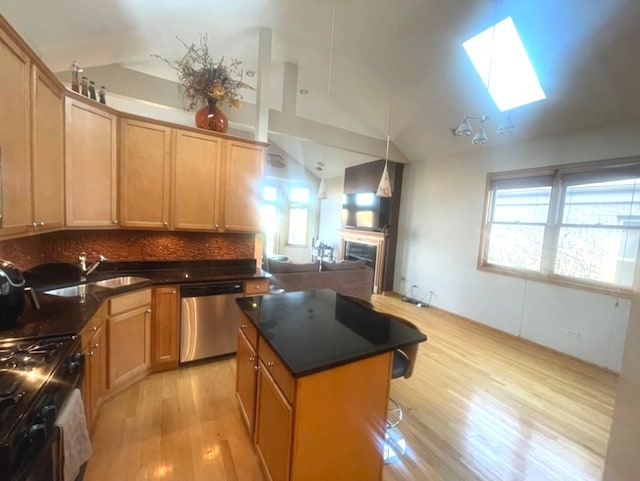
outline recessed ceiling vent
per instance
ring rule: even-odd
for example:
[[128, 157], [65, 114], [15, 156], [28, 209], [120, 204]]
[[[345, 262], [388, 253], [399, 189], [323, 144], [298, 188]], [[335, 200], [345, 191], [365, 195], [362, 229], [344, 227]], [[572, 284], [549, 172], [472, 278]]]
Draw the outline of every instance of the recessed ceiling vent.
[[278, 154], [267, 154], [267, 163], [271, 166], [277, 168], [283, 168], [287, 165], [286, 164], [282, 155]]

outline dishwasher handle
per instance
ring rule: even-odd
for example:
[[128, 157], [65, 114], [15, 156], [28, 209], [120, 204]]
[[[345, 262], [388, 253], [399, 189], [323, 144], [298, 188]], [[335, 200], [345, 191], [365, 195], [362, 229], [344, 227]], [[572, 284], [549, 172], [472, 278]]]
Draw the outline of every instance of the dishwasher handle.
[[239, 294], [243, 293], [243, 282], [237, 282], [235, 283], [191, 285], [181, 287], [181, 298], [190, 297], [198, 297], [232, 294]]

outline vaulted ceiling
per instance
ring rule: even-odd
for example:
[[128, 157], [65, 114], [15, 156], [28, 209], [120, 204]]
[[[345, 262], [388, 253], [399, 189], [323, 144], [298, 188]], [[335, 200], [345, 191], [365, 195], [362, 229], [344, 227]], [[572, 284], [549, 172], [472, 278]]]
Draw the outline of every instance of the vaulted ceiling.
[[[259, 71], [259, 29], [271, 33], [271, 62], [268, 93], [261, 99], [274, 111], [282, 111], [285, 98], [296, 111], [286, 122], [271, 123], [269, 137], [274, 150], [312, 170], [318, 160], [326, 161], [326, 177], [341, 176], [345, 167], [383, 156], [388, 131], [392, 142], [392, 158], [412, 162], [456, 151], [483, 148], [450, 134], [465, 114], [491, 116], [486, 128], [492, 144], [565, 133], [597, 125], [640, 121], [640, 2], [633, 0], [295, 0], [103, 0], [94, 3], [83, 0], [0, 0], [0, 11], [54, 72], [65, 74], [74, 59], [88, 71], [117, 70], [130, 80], [107, 86], [108, 92], [136, 98], [144, 87], [144, 78], [176, 82], [176, 72], [151, 54], [177, 61], [185, 52], [177, 37], [188, 43], [198, 42], [201, 34], [206, 34], [213, 57], [240, 58], [245, 69]], [[518, 132], [510, 136], [498, 136], [494, 131], [502, 116], [482, 85], [462, 47], [462, 42], [510, 14], [514, 18], [548, 99], [511, 110]], [[254, 91], [244, 90], [246, 113], [228, 112], [233, 127], [253, 129], [256, 116], [248, 114], [257, 100]], [[296, 86], [285, 81], [285, 71], [297, 74]], [[157, 102], [172, 105], [182, 101], [176, 86], [175, 99]], [[361, 149], [363, 138], [376, 140]], [[256, 87], [256, 77], [244, 79]], [[335, 129], [312, 128], [328, 125]]]

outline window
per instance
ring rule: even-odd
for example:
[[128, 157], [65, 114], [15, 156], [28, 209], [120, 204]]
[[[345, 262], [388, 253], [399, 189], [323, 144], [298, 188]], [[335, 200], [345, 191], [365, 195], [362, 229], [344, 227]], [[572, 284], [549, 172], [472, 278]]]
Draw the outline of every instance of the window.
[[307, 242], [307, 238], [309, 209], [309, 204], [310, 192], [308, 187], [292, 187], [289, 191], [288, 226], [287, 244], [294, 246], [306, 246]]
[[534, 69], [513, 21], [511, 17], [508, 17], [463, 43], [464, 48], [493, 99], [501, 112], [541, 100], [546, 98]]
[[583, 164], [536, 171], [489, 174], [488, 178], [485, 220], [482, 239], [480, 267], [496, 271], [576, 286], [586, 286], [606, 291], [628, 291], [632, 285], [640, 238], [640, 161], [623, 161], [613, 163]]
[[263, 230], [265, 234], [265, 251], [267, 255], [272, 255], [276, 253], [276, 247], [278, 243], [279, 209], [278, 210], [279, 192], [278, 188], [272, 185], [267, 185], [263, 187], [262, 204], [262, 214]]

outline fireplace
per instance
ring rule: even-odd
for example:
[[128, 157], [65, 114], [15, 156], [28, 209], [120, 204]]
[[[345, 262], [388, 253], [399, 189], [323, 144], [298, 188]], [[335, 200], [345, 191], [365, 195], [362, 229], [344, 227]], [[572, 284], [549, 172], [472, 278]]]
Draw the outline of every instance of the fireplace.
[[339, 259], [344, 260], [364, 260], [366, 265], [374, 269], [374, 276], [373, 293], [381, 293], [385, 290], [392, 290], [392, 277], [391, 280], [391, 286], [384, 290], [385, 282], [385, 256], [387, 244], [388, 234], [384, 232], [364, 231], [349, 229], [341, 229], [340, 232], [341, 239], [340, 244]]
[[353, 241], [345, 241], [344, 260], [364, 260], [367, 266], [375, 269], [376, 262], [377, 246]]

